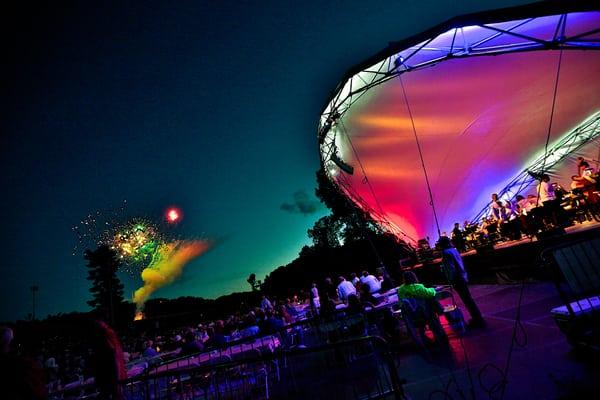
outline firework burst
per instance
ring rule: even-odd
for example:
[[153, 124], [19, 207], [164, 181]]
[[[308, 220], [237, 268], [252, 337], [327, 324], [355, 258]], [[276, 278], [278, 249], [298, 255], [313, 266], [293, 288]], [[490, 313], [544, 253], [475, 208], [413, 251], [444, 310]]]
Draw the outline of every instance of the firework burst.
[[137, 264], [142, 264], [145, 266], [151, 261], [158, 248], [164, 241], [157, 226], [145, 219], [134, 219], [121, 226], [117, 227], [111, 238], [110, 243], [106, 243], [118, 254], [123, 263], [132, 265]]
[[76, 225], [71, 227], [77, 238], [77, 242], [73, 250], [73, 255], [78, 255], [82, 249], [104, 245], [114, 250], [121, 262], [121, 271], [136, 275], [151, 263], [161, 245], [165, 243], [166, 239], [160, 226], [149, 219], [140, 217], [127, 220], [125, 216], [126, 199], [120, 207], [111, 210], [94, 212], [89, 214]]

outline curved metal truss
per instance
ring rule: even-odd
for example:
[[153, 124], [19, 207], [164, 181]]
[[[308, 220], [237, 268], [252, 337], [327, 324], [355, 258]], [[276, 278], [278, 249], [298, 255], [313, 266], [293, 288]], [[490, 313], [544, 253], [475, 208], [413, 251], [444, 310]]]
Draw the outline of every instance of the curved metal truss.
[[[497, 193], [501, 199], [512, 201], [517, 195], [523, 192], [533, 184], [537, 180], [536, 177], [549, 170], [554, 166], [566, 158], [573, 152], [593, 140], [600, 138], [600, 110], [587, 119], [577, 127], [563, 136], [552, 146], [548, 150], [547, 154], [542, 154], [538, 156], [510, 182], [501, 190]], [[478, 222], [481, 218], [490, 214], [491, 200], [470, 222]]]
[[[402, 74], [428, 67], [444, 61], [471, 57], [492, 56], [509, 53], [549, 50], [600, 50], [600, 14], [597, 3], [589, 1], [575, 2], [553, 2], [526, 6], [466, 16], [449, 21], [421, 34], [392, 45], [369, 60], [350, 71], [336, 89], [321, 114], [318, 130], [318, 135], [322, 166], [330, 179], [344, 172], [350, 173], [344, 166], [339, 153], [344, 128], [340, 120], [347, 110], [367, 91]], [[553, 162], [546, 161], [546, 167], [554, 164], [598, 133], [597, 114], [595, 124], [587, 120], [587, 128], [579, 127], [566, 136], [564, 140], [555, 145], [549, 155]], [[338, 184], [360, 207], [379, 217], [388, 230], [405, 236], [409, 242], [414, 241], [386, 219], [384, 210], [374, 210], [352, 192], [351, 188], [338, 178]], [[504, 191], [509, 194], [518, 186], [530, 184], [525, 176], [519, 175]], [[567, 152], [563, 152], [560, 146], [566, 146]], [[531, 165], [535, 171], [535, 162]]]

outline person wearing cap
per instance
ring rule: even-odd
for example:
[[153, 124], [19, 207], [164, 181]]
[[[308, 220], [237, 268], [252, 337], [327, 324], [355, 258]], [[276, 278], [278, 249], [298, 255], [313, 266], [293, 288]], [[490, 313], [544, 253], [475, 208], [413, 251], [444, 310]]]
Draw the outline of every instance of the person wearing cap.
[[485, 327], [485, 322], [477, 305], [471, 295], [467, 284], [468, 280], [468, 276], [464, 266], [463, 261], [461, 256], [448, 237], [442, 236], [439, 240], [439, 244], [442, 250], [442, 269], [448, 280], [459, 295], [463, 303], [467, 309], [471, 317], [468, 326], [472, 328]]

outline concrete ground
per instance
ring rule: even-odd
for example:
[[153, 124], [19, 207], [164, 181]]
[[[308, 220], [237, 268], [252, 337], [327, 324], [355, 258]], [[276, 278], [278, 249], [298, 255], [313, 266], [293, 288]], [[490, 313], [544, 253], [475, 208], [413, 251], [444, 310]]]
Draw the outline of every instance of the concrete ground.
[[[401, 378], [406, 379], [405, 391], [411, 399], [500, 399], [502, 375], [497, 368], [505, 369], [513, 335], [521, 285], [472, 285], [471, 291], [487, 322], [487, 328], [468, 331], [462, 338], [455, 336], [450, 338], [450, 352], [438, 351], [433, 347], [431, 351], [401, 350], [397, 360], [398, 371]], [[552, 283], [528, 283], [524, 285], [521, 309], [522, 330], [518, 329], [517, 339], [512, 354], [503, 399], [545, 399], [596, 398], [600, 395], [600, 363], [597, 355], [583, 354], [573, 350], [557, 327], [550, 314], [551, 308], [563, 305]], [[469, 314], [464, 311], [466, 320]]]

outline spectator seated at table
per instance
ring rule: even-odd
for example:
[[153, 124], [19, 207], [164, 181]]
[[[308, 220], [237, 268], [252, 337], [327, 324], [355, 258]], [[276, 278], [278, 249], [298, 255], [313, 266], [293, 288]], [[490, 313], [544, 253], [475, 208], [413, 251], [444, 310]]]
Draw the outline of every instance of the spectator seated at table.
[[374, 308], [381, 300], [373, 296], [370, 291], [370, 287], [367, 285], [359, 282], [357, 289], [360, 297], [361, 304], [365, 307], [369, 307]]
[[335, 303], [326, 290], [320, 297], [320, 305], [319, 316], [325, 318], [330, 318], [334, 316], [336, 308], [336, 304]]
[[294, 318], [298, 315], [298, 311], [294, 305], [293, 305], [291, 300], [288, 298], [287, 298], [284, 306], [287, 313], [293, 318]]
[[279, 330], [285, 326], [283, 320], [277, 317], [272, 310], [265, 310], [265, 317], [264, 324], [261, 324], [260, 330], [261, 328], [260, 334], [263, 335], [271, 334]]
[[368, 274], [370, 273], [366, 270], [362, 272], [362, 277], [360, 278], [360, 282], [368, 286], [371, 294], [376, 293], [378, 293], [381, 289], [381, 283], [374, 275]]
[[151, 358], [155, 357], [159, 355], [158, 353], [153, 346], [153, 341], [149, 339], [150, 340], [145, 341], [142, 353], [142, 356], [146, 358]]
[[356, 294], [350, 294], [347, 299], [348, 305], [346, 309], [346, 313], [347, 315], [363, 313], [365, 310], [362, 303], [361, 302]]
[[436, 298], [437, 291], [433, 288], [428, 288], [418, 282], [416, 275], [411, 271], [405, 271], [403, 274], [403, 283], [397, 290], [399, 303], [409, 331], [417, 343], [422, 344], [429, 342], [424, 332], [427, 324], [437, 340], [440, 344], [447, 344], [448, 340], [447, 336], [442, 327], [437, 314], [444, 311]]
[[352, 283], [346, 280], [343, 276], [339, 276], [338, 281], [337, 291], [340, 301], [347, 303], [349, 295], [356, 295], [356, 289]]
[[212, 342], [213, 346], [217, 347], [221, 347], [227, 344], [227, 336], [225, 330], [225, 325], [223, 320], [218, 320], [214, 322], [213, 329], [213, 333]]
[[244, 321], [242, 325], [242, 329], [240, 330], [240, 334], [241, 338], [256, 336], [258, 335], [260, 330], [255, 315], [251, 312], [244, 317]]
[[295, 322], [295, 320], [293, 316], [288, 312], [288, 310], [285, 305], [280, 305], [276, 308], [279, 315], [280, 315], [285, 325], [291, 324], [291, 323]]
[[202, 352], [204, 349], [203, 343], [196, 339], [194, 331], [190, 329], [185, 333], [184, 338], [184, 342], [179, 353], [179, 356], [183, 356], [195, 354]]

